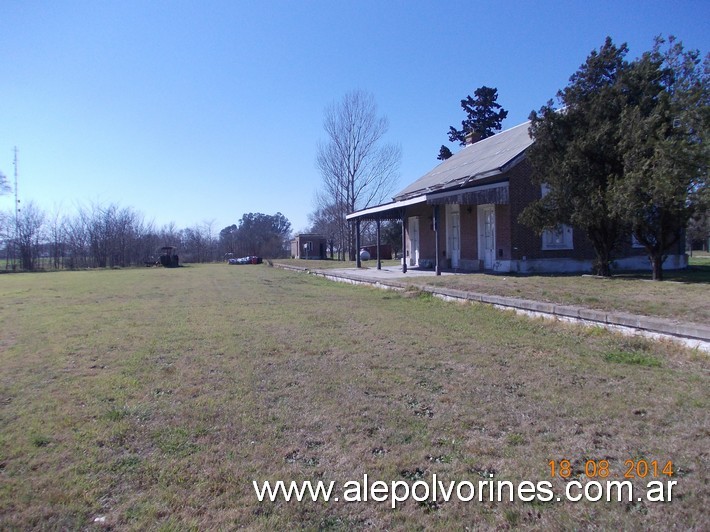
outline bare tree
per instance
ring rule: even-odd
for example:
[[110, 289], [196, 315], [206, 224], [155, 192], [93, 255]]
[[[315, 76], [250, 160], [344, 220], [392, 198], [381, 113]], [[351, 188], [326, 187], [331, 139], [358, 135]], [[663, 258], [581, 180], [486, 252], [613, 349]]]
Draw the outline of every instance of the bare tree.
[[398, 145], [380, 144], [389, 127], [387, 117], [379, 116], [373, 95], [362, 91], [354, 91], [345, 95], [340, 103], [331, 105], [325, 112], [324, 126], [328, 139], [318, 147], [316, 164], [322, 176], [323, 186], [317, 195], [318, 208], [331, 213], [338, 226], [337, 236], [339, 250], [347, 252], [354, 261], [354, 228], [348, 228], [345, 217], [348, 213], [380, 203], [391, 194], [398, 178], [398, 170], [402, 152]]
[[9, 212], [0, 212], [0, 239], [2, 239], [2, 244], [4, 249], [5, 259], [5, 268], [9, 270], [10, 266], [11, 254], [13, 249], [14, 235], [14, 212], [12, 217]]
[[45, 218], [45, 214], [31, 201], [23, 206], [17, 221], [17, 235], [21, 261], [23, 270], [34, 271], [38, 266], [38, 261], [40, 254], [40, 247], [42, 243]]
[[1, 171], [0, 172], [0, 195], [2, 195], [11, 191], [11, 189], [7, 181], [7, 178], [5, 174]]
[[[55, 236], [55, 225], [51, 225], [52, 239], [52, 246], [61, 246], [61, 252], [67, 259], [65, 266], [70, 268], [93, 267], [123, 267], [140, 264], [149, 259], [160, 241], [151, 224], [146, 224], [141, 213], [127, 207], [120, 207], [115, 204], [104, 205], [93, 204], [88, 207], [80, 207], [76, 216], [65, 220], [62, 224], [61, 234]], [[61, 235], [62, 241], [58, 240]]]
[[215, 219], [210, 219], [202, 221], [202, 227], [203, 233], [207, 241], [207, 249], [205, 253], [206, 262], [212, 262], [216, 259], [218, 246], [218, 241], [214, 233], [214, 226], [216, 222]]
[[311, 225], [309, 231], [326, 237], [328, 252], [332, 260], [337, 250], [338, 259], [343, 261], [343, 250], [340, 246], [341, 238], [341, 231], [345, 226], [339, 222], [341, 214], [336, 204], [327, 204], [319, 207], [309, 215], [309, 221]]
[[54, 269], [60, 269], [64, 257], [66, 245], [66, 234], [65, 221], [61, 218], [60, 209], [57, 207], [49, 214], [46, 226], [47, 232], [47, 243], [49, 247], [49, 256], [51, 260], [51, 267]]
[[66, 218], [64, 222], [64, 229], [68, 259], [64, 265], [71, 269], [85, 268], [89, 266], [89, 244], [90, 240], [86, 216], [83, 215], [84, 211], [80, 210], [78, 214], [72, 218]]

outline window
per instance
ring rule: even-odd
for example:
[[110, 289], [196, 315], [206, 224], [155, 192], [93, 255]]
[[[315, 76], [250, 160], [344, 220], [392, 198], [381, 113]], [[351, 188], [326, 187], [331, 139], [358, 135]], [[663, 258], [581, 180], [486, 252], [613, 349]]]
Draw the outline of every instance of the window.
[[[548, 250], [573, 249], [573, 231], [571, 227], [563, 224], [552, 230], [544, 231], [542, 235], [542, 250]], [[545, 197], [549, 192], [549, 186], [543, 183], [541, 186], [541, 197]]]
[[556, 228], [557, 229], [544, 231], [542, 235], [542, 249], [546, 250], [573, 249], [573, 231], [571, 227], [566, 225], [561, 225]]

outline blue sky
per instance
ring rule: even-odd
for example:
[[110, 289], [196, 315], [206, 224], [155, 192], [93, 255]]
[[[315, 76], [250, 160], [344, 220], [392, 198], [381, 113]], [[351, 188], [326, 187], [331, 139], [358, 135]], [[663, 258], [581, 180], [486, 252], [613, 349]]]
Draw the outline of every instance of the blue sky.
[[[391, 125], [386, 140], [402, 146], [401, 176], [395, 192], [436, 166], [439, 146], [448, 144], [447, 129], [465, 118], [458, 102], [482, 85], [498, 87], [499, 101], [509, 112], [504, 128], [520, 123], [564, 87], [591, 50], [600, 48], [608, 34], [618, 44], [629, 43], [631, 59], [650, 49], [655, 35], [676, 35], [689, 48], [710, 52], [710, 1], [543, 1], [463, 2], [362, 0], [298, 1], [1, 0], [0, 5], [0, 170], [13, 181], [13, 146], [19, 149], [19, 195], [22, 202], [32, 200], [47, 211], [72, 215], [80, 205], [114, 203], [137, 210], [158, 226], [172, 222], [181, 228], [212, 221], [215, 231], [238, 221], [244, 212], [284, 213], [296, 232], [306, 228], [320, 177], [314, 164], [318, 143], [326, 139], [322, 126], [324, 109], [353, 89], [369, 90]], [[0, 196], [0, 209], [12, 210], [12, 195]]]

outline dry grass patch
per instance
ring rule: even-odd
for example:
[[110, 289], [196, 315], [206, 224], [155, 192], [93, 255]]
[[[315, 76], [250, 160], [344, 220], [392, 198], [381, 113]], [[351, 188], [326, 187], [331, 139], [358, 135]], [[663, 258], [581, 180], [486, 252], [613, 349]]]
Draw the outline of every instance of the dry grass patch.
[[532, 275], [528, 276], [477, 274], [435, 277], [412, 277], [408, 281], [420, 285], [443, 286], [467, 291], [578, 306], [612, 312], [619, 311], [651, 316], [656, 316], [704, 324], [710, 323], [710, 306], [706, 305], [710, 298], [710, 266], [696, 266], [694, 271], [677, 274], [677, 281], [669, 274], [671, 280], [656, 282], [637, 276], [616, 276], [610, 279], [576, 275]]
[[[99, 517], [119, 529], [171, 528], [446, 529], [468, 527], [583, 528], [702, 528], [707, 527], [709, 422], [708, 356], [666, 344], [520, 317], [479, 305], [445, 303], [428, 296], [399, 294], [345, 285], [264, 266], [215, 265], [171, 270], [156, 269], [1, 276], [0, 281], [0, 328], [11, 333], [0, 345], [0, 523], [7, 528], [87, 528]], [[586, 459], [608, 459], [617, 477], [625, 460], [642, 458], [674, 461], [678, 483], [672, 503], [514, 503], [406, 502], [393, 511], [386, 503], [257, 502], [251, 481], [331, 480], [341, 484], [364, 476], [385, 481], [426, 479], [536, 481], [549, 479], [549, 460], [571, 459], [577, 476]]]

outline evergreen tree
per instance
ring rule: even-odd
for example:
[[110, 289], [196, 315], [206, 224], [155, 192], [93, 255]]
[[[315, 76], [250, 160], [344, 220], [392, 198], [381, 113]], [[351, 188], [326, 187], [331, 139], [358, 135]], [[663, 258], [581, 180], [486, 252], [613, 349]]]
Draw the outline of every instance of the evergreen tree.
[[621, 128], [621, 148], [623, 152], [624, 174], [611, 188], [612, 209], [628, 223], [635, 237], [646, 249], [652, 266], [654, 280], [662, 280], [662, 265], [670, 249], [679, 243], [682, 234], [707, 188], [707, 172], [710, 156], [707, 144], [708, 118], [710, 107], [710, 91], [708, 83], [708, 57], [703, 70], [698, 51], [685, 51], [682, 44], [671, 37], [664, 53], [660, 47], [666, 42], [658, 37], [653, 48], [632, 64], [624, 81], [625, 90], [632, 99], [622, 113]]
[[521, 214], [520, 220], [540, 233], [563, 223], [582, 229], [593, 244], [597, 256], [594, 270], [600, 275], [611, 276], [610, 266], [615, 248], [628, 231], [622, 217], [611, 209], [609, 198], [610, 185], [623, 176], [624, 162], [619, 146], [620, 140], [619, 122], [626, 103], [621, 78], [629, 66], [625, 58], [628, 50], [626, 44], [616, 47], [609, 37], [599, 51], [592, 51], [585, 62], [570, 79], [570, 84], [556, 95], [563, 109], [556, 111], [551, 100], [537, 112], [532, 111], [530, 132], [535, 141], [528, 150], [527, 155], [533, 169], [532, 183], [546, 186], [548, 193], [528, 206]]
[[442, 161], [446, 160], [452, 156], [453, 154], [449, 148], [444, 145], [443, 144], [440, 148], [439, 155], [438, 153], [437, 159]]
[[497, 89], [483, 86], [474, 91], [474, 99], [470, 95], [461, 101], [461, 106], [468, 117], [462, 121], [460, 131], [451, 125], [448, 136], [450, 142], [459, 142], [461, 146], [465, 145], [467, 136], [472, 135], [475, 142], [491, 136], [501, 129], [502, 121], [506, 118], [508, 113], [497, 101]]

